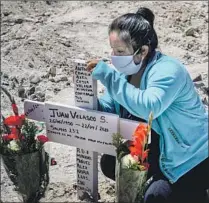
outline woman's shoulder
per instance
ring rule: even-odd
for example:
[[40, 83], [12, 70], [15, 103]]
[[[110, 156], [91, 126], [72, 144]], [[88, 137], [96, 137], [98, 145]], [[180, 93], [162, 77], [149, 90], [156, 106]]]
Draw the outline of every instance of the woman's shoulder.
[[183, 63], [179, 60], [175, 58], [161, 53], [151, 68], [149, 72], [149, 75], [157, 74], [158, 75], [165, 75], [182, 76], [180, 77], [187, 75], [187, 71]]

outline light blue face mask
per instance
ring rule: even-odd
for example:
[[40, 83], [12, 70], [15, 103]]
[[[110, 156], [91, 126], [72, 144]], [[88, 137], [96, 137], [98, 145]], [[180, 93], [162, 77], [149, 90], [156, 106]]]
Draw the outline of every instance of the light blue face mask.
[[142, 66], [142, 62], [143, 62], [141, 59], [140, 64], [136, 65], [134, 61], [134, 60], [133, 56], [134, 57], [138, 51], [138, 49], [133, 55], [127, 56], [111, 56], [111, 60], [113, 65], [117, 71], [126, 75], [132, 75], [138, 72]]

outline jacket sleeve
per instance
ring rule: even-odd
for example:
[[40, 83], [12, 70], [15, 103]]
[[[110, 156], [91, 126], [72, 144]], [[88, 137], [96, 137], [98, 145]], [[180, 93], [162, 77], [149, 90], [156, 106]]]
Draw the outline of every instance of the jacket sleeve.
[[163, 62], [159, 63], [155, 69], [156, 71], [152, 72], [149, 76], [147, 84], [147, 89], [143, 90], [136, 88], [132, 85], [124, 78], [120, 77], [120, 74], [113, 69], [109, 68], [107, 64], [102, 61], [100, 61], [97, 65], [92, 73], [93, 78], [100, 81], [106, 88], [110, 96], [117, 102], [125, 108], [131, 113], [136, 116], [143, 118], [147, 120], [150, 113], [152, 111], [155, 118], [159, 117], [174, 101], [181, 90], [183, 86], [185, 75], [183, 69], [179, 67], [179, 65], [173, 62]]
[[98, 99], [98, 111], [108, 112], [111, 113], [115, 113], [114, 101], [110, 96], [107, 90], [105, 90], [104, 95], [103, 95], [99, 98]]

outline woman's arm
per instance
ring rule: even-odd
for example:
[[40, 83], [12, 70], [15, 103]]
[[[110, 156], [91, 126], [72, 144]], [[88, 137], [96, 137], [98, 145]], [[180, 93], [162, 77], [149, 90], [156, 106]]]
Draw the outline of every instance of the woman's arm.
[[115, 110], [114, 101], [110, 96], [107, 90], [105, 90], [104, 95], [103, 95], [99, 98], [98, 99], [98, 111], [108, 112], [111, 113], [115, 113]]
[[136, 116], [147, 120], [149, 115], [152, 110], [155, 118], [161, 115], [171, 104], [175, 99], [182, 88], [185, 82], [185, 73], [182, 68], [179, 67], [179, 65], [172, 62], [163, 62], [159, 63], [156, 71], [149, 77], [147, 86], [147, 90], [141, 90], [128, 83], [126, 79], [120, 77], [120, 74], [114, 70], [108, 67], [108, 65], [101, 60], [94, 69], [92, 73], [93, 78], [101, 81], [101, 82], [106, 88], [108, 92], [110, 97], [120, 104], [125, 108], [132, 114]]

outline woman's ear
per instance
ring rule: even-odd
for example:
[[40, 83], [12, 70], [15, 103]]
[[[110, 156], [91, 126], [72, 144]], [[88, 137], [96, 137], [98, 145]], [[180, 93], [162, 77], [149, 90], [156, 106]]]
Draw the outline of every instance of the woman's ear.
[[145, 59], [149, 51], [149, 47], [147, 45], [143, 45], [145, 46], [142, 46], [141, 51], [134, 56], [134, 61], [136, 65], [140, 63], [141, 61]]
[[141, 51], [142, 60], [143, 59], [145, 59], [149, 51], [149, 47], [147, 45], [143, 45]]

